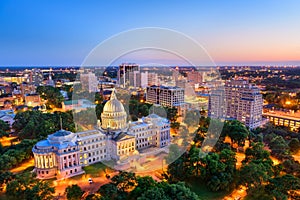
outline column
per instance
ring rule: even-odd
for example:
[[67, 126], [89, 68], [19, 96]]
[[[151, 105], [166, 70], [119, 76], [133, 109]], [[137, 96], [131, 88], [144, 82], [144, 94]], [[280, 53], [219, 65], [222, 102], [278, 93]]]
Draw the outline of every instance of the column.
[[70, 157], [66, 156], [67, 168], [69, 168], [69, 158]]
[[77, 167], [79, 164], [79, 160], [78, 153], [75, 153], [75, 158]]
[[37, 168], [39, 168], [39, 162], [38, 155], [35, 155], [36, 165]]
[[42, 156], [44, 157], [44, 162], [45, 168], [48, 168], [48, 164], [47, 160], [48, 162], [47, 155]]
[[43, 155], [40, 155], [41, 168], [44, 168], [44, 164]]
[[55, 155], [53, 154], [51, 154], [52, 167], [56, 166], [55, 165]]
[[35, 153], [34, 155], [34, 164], [37, 169], [37, 161]]
[[38, 164], [39, 168], [42, 168], [41, 158], [39, 154], [37, 158], [38, 160]]
[[49, 160], [48, 155], [45, 155], [45, 164], [46, 168], [49, 168]]
[[60, 168], [61, 170], [64, 169], [64, 163], [63, 156], [58, 157], [60, 158]]
[[49, 168], [52, 168], [53, 166], [53, 157], [51, 153], [48, 157], [48, 162]]

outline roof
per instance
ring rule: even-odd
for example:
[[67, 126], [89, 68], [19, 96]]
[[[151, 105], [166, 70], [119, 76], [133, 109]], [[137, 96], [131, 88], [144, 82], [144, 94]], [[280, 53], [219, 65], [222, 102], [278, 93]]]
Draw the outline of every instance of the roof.
[[58, 130], [60, 131], [55, 131], [57, 132], [53, 133], [53, 136], [59, 137], [64, 136], [66, 136], [72, 133], [70, 131], [62, 130]]
[[162, 118], [156, 114], [153, 113], [149, 115], [146, 117], [153, 118], [157, 118], [155, 119]]
[[111, 95], [110, 100], [106, 102], [103, 109], [103, 113], [108, 112], [108, 113], [125, 112], [124, 106], [122, 104], [117, 98], [115, 92], [115, 91], [113, 88]]
[[116, 141], [119, 141], [125, 139], [134, 138], [134, 136], [129, 135], [123, 132], [119, 133], [115, 138], [112, 138]]
[[64, 101], [65, 106], [66, 105], [69, 105], [78, 104], [78, 100], [67, 100], [69, 101]]

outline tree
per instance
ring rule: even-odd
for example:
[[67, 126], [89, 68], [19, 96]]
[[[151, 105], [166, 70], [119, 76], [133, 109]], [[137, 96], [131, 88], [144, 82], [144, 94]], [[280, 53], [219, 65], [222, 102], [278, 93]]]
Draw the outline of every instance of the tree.
[[190, 127], [195, 127], [195, 126], [197, 127], [199, 123], [200, 118], [200, 114], [199, 111], [195, 110], [191, 110], [193, 111], [187, 111], [186, 116], [185, 114], [184, 120], [183, 120], [185, 124], [186, 124]]
[[174, 129], [178, 130], [180, 127], [180, 123], [175, 121], [176, 122], [171, 122], [171, 125], [170, 125], [172, 129]]
[[65, 189], [66, 195], [68, 200], [80, 200], [84, 192], [77, 184], [72, 184], [74, 185], [69, 186]]
[[37, 183], [32, 186], [32, 187], [25, 190], [25, 193], [26, 199], [35, 200], [51, 200], [53, 199], [53, 195], [55, 192], [55, 188], [50, 186], [49, 182], [43, 181], [38, 181]]
[[291, 140], [288, 145], [289, 145], [290, 151], [296, 154], [300, 149], [300, 143], [298, 139], [296, 138], [295, 138], [291, 139]]
[[201, 165], [200, 161], [200, 157], [201, 149], [194, 146], [193, 145], [189, 151], [189, 160], [190, 162], [189, 167], [190, 167], [188, 171], [186, 173], [193, 175], [195, 177], [201, 176], [200, 175], [200, 171], [201, 173], [200, 166], [201, 168], [200, 163]]
[[251, 162], [249, 164], [243, 165], [239, 173], [243, 175], [240, 178], [240, 182], [247, 187], [250, 192], [253, 191], [262, 186], [263, 183], [267, 181], [271, 177], [268, 170], [263, 163], [259, 163]]
[[136, 186], [137, 182], [136, 183], [136, 178], [134, 173], [121, 171], [118, 175], [114, 176], [111, 180], [112, 184], [113, 184], [117, 187], [119, 191], [123, 192], [133, 188]]
[[249, 131], [244, 124], [240, 122], [237, 120], [231, 120], [233, 121], [229, 121], [224, 124], [223, 133], [223, 134], [228, 135], [231, 139], [233, 143], [237, 143], [239, 146], [243, 146], [245, 142], [249, 135]]
[[289, 192], [294, 190], [294, 191], [298, 190], [299, 192], [300, 188], [300, 179], [290, 174], [288, 174], [283, 176], [282, 176], [271, 179], [269, 184], [266, 187], [266, 191], [270, 194], [271, 194], [277, 199], [288, 199], [289, 193]]
[[169, 199], [165, 194], [165, 193], [162, 188], [156, 187], [152, 188], [151, 188], [145, 191], [141, 196], [142, 197], [138, 197], [137, 200], [169, 200]]
[[174, 184], [170, 184], [162, 182], [157, 184], [156, 187], [152, 187], [144, 192], [141, 196], [136, 199], [141, 200], [161, 200], [159, 199], [165, 200], [169, 200], [173, 199], [180, 200], [198, 200], [199, 198], [198, 196], [187, 187], [185, 185], [183, 182], [181, 182]]
[[73, 121], [73, 116], [70, 111], [66, 112], [54, 112], [53, 114], [49, 113], [43, 113], [39, 111], [28, 111], [24, 112], [17, 113], [15, 117], [15, 121], [13, 124], [13, 128], [15, 129], [15, 133], [22, 139], [26, 138], [27, 139], [45, 139], [48, 135], [53, 133], [56, 131], [61, 129], [60, 124], [60, 118], [62, 118], [63, 129], [68, 130], [74, 132], [75, 130], [75, 125]]
[[249, 163], [253, 161], [264, 162], [268, 162], [268, 163], [272, 162], [271, 158], [270, 157], [270, 153], [268, 151], [264, 150], [264, 146], [263, 143], [255, 143], [250, 146], [252, 147], [247, 148], [245, 152], [245, 159], [241, 162], [243, 162], [243, 164]]
[[220, 152], [219, 157], [220, 161], [226, 165], [226, 172], [231, 172], [229, 173], [233, 175], [236, 171], [236, 163], [237, 161], [235, 152], [232, 151], [228, 149], [225, 149]]
[[102, 196], [100, 195], [96, 193], [97, 194], [90, 194], [84, 199], [87, 200], [104, 200], [104, 197], [100, 197]]
[[1, 155], [4, 149], [1, 143], [0, 144], [0, 153]]
[[223, 150], [224, 152], [220, 154], [214, 153], [209, 154], [203, 158], [201, 160], [201, 176], [206, 182], [211, 191], [229, 190], [233, 181], [233, 176], [235, 171], [235, 167], [233, 166], [232, 166], [235, 160], [235, 154], [229, 150]]
[[137, 185], [134, 189], [130, 194], [130, 199], [135, 199], [140, 196], [142, 195], [142, 193], [151, 188], [155, 187], [156, 185], [156, 183], [151, 176], [140, 177], [138, 176], [136, 180], [137, 180]]
[[130, 99], [129, 102], [129, 113], [131, 117], [131, 120], [136, 121], [137, 119], [142, 117], [145, 116], [149, 115], [149, 105], [144, 103], [140, 103], [138, 100], [134, 99]]
[[117, 186], [111, 183], [103, 185], [102, 185], [97, 192], [101, 194], [99, 195], [106, 197], [104, 196], [109, 197], [112, 199], [113, 199], [117, 196], [118, 192], [118, 188], [116, 187]]
[[17, 175], [14, 180], [12, 180], [7, 183], [6, 194], [10, 197], [14, 198], [15, 199], [36, 200], [48, 200], [53, 199], [53, 195], [55, 192], [55, 188], [50, 186], [48, 182], [43, 181], [39, 180], [36, 180], [34, 174], [29, 173], [25, 173], [23, 174]]
[[0, 120], [0, 138], [4, 136], [9, 136], [9, 132], [10, 128], [8, 124], [2, 120]]
[[5, 172], [0, 172], [0, 190], [1, 192], [3, 188], [5, 184], [6, 184], [10, 181], [14, 179], [15, 175], [14, 177], [14, 174], [8, 171], [3, 171]]
[[139, 116], [139, 117], [148, 116], [149, 114], [149, 110], [148, 106], [144, 104], [140, 104], [138, 108]]
[[103, 111], [104, 106], [102, 105], [104, 104], [97, 104], [96, 107], [96, 112], [97, 120], [98, 118], [101, 122], [101, 115]]
[[286, 142], [283, 138], [282, 136], [277, 136], [271, 140], [269, 144], [270, 149], [271, 149], [273, 154], [278, 154], [276, 155], [283, 154], [287, 154], [287, 152], [289, 148], [288, 144]]
[[171, 121], [171, 122], [175, 122], [177, 120], [178, 116], [178, 114], [177, 116], [178, 112], [177, 108], [173, 107], [172, 108], [168, 107], [165, 107], [165, 109], [167, 113], [167, 119]]
[[50, 86], [39, 86], [37, 89], [37, 93], [39, 93], [41, 97], [42, 98], [46, 100], [47, 100], [46, 106], [47, 104], [49, 108], [55, 107], [60, 108], [62, 107], [61, 103], [63, 102], [64, 98], [60, 92], [61, 91], [57, 88]]
[[95, 93], [95, 103], [98, 104], [102, 104], [103, 102], [103, 98], [101, 94], [99, 93]]

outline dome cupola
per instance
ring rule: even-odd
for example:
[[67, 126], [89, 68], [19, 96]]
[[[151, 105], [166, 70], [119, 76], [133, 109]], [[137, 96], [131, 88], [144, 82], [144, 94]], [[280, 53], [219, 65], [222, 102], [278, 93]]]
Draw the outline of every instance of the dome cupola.
[[113, 89], [111, 95], [110, 99], [104, 106], [103, 111], [101, 115], [101, 119], [102, 123], [101, 128], [105, 129], [116, 130], [121, 130], [127, 127], [127, 114], [122, 104], [117, 98], [115, 93], [115, 89]]

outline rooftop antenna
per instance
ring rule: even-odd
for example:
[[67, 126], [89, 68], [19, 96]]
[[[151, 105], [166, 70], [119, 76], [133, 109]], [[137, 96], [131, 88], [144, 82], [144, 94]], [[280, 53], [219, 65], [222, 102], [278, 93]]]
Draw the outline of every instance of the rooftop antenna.
[[60, 125], [61, 131], [63, 129], [62, 126], [62, 118], [60, 114]]

